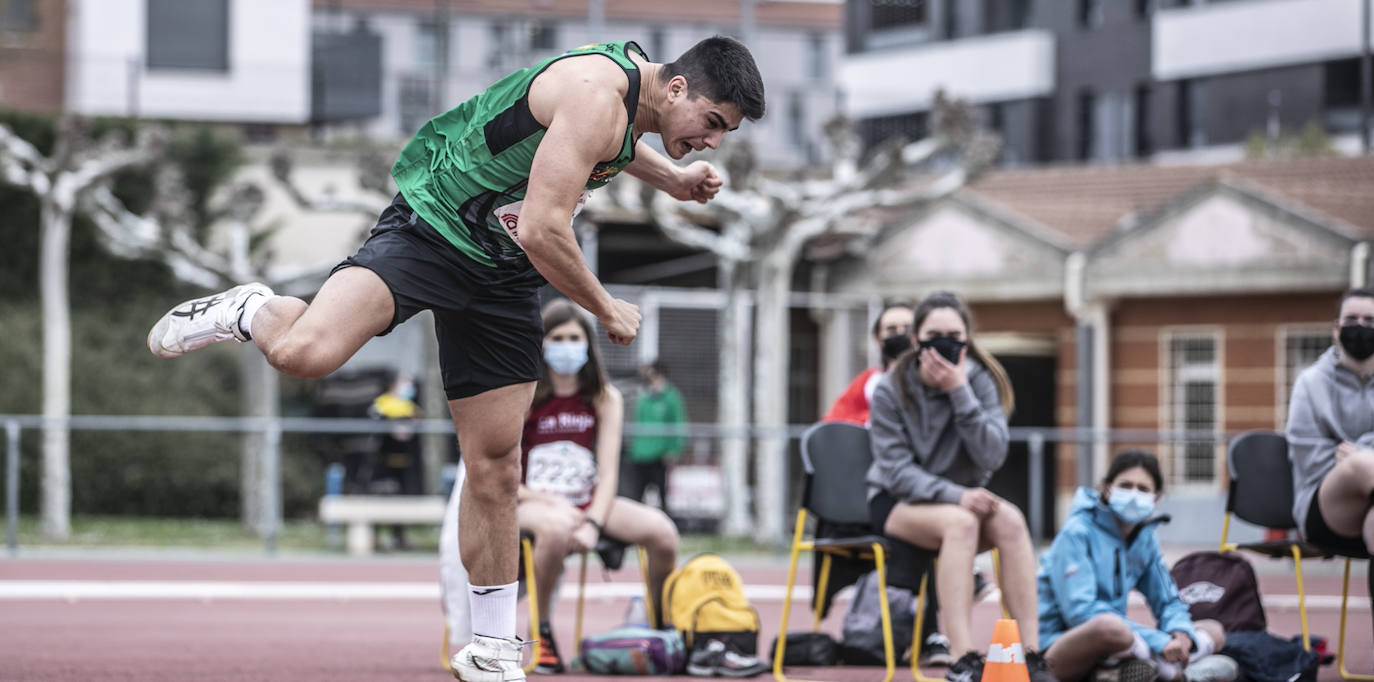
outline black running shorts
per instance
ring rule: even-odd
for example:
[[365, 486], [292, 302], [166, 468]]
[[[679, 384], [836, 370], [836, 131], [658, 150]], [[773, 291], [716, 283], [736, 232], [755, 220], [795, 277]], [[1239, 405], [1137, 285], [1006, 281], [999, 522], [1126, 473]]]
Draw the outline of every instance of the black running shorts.
[[334, 267], [334, 272], [354, 265], [374, 271], [391, 290], [395, 308], [393, 319], [380, 336], [424, 309], [434, 311], [442, 379], [448, 400], [461, 399], [500, 387], [537, 380], [540, 376], [543, 332], [538, 291], [544, 280], [534, 270], [506, 274], [470, 261], [411, 209], [400, 194], [381, 214], [369, 238], [357, 253]]
[[1306, 541], [1320, 548], [1346, 556], [1361, 558], [1368, 557], [1363, 539], [1358, 536], [1346, 536], [1338, 533], [1329, 527], [1321, 511], [1319, 503], [1320, 484], [1318, 490], [1313, 494], [1309, 508], [1303, 535]]

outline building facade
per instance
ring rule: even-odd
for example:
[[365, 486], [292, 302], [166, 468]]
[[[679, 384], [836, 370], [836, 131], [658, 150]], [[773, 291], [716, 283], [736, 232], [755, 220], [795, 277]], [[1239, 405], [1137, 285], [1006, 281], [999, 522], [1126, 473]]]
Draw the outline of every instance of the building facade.
[[1339, 146], [1353, 147], [1358, 141], [1361, 0], [1084, 0], [1064, 1], [1034, 0], [847, 0], [845, 24], [845, 56], [840, 67], [846, 111], [861, 121], [869, 145], [897, 132], [916, 138], [924, 132], [929, 102], [938, 87], [981, 106], [987, 125], [1001, 133], [1006, 143], [1004, 160], [1014, 164], [1083, 160], [1188, 159], [1235, 160], [1247, 140], [1265, 140], [1315, 124]]
[[[457, 104], [512, 71], [586, 43], [613, 40], [636, 40], [654, 61], [670, 61], [699, 40], [716, 34], [739, 36], [745, 33], [767, 86], [768, 113], [761, 122], [745, 124], [764, 164], [791, 168], [820, 160], [826, 153], [819, 136], [821, 124], [836, 112], [837, 93], [834, 66], [839, 59], [842, 6], [838, 1], [796, 0], [760, 3], [752, 14], [740, 10], [747, 3], [719, 0], [682, 4], [659, 0], [589, 3], [585, 0], [506, 0], [478, 3], [452, 3], [429, 0], [314, 0], [313, 29], [317, 45], [330, 37], [360, 33], [381, 38], [379, 103], [377, 114], [331, 125], [339, 133], [358, 132], [381, 138], [409, 138], [428, 118]], [[326, 61], [315, 67], [338, 73]], [[315, 86], [326, 91], [335, 86], [326, 81]]]
[[[1205, 543], [1218, 537], [1226, 482], [1225, 440], [1243, 430], [1285, 428], [1290, 390], [1298, 373], [1330, 346], [1341, 291], [1370, 283], [1369, 243], [1374, 237], [1374, 156], [1173, 167], [1126, 165], [993, 171], [952, 196], [912, 214], [886, 219], [858, 255], [831, 264], [832, 293], [915, 299], [935, 289], [952, 289], [970, 300], [981, 341], [1007, 365], [1018, 395], [1013, 425], [1074, 427], [1084, 425], [1114, 433], [1086, 447], [1061, 441], [1054, 449], [1044, 496], [1060, 498], [1060, 514], [1076, 484], [1097, 482], [1113, 452], [1143, 446], [1160, 454], [1169, 498], [1165, 509], [1191, 521], [1161, 531], [1174, 539]], [[851, 323], [838, 318], [840, 333], [821, 332], [827, 345], [861, 342]], [[840, 384], [823, 381], [821, 399], [839, 392]], [[1204, 435], [1201, 440], [1179, 440], [1184, 432]]]

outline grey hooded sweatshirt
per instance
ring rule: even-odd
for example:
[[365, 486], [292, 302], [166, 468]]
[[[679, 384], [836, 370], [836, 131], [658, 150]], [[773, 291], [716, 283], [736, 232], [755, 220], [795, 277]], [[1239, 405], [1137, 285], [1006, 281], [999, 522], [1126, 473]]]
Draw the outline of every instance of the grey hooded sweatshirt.
[[1312, 499], [1322, 480], [1336, 464], [1336, 450], [1342, 441], [1348, 441], [1367, 449], [1374, 449], [1374, 381], [1361, 381], [1357, 374], [1339, 363], [1339, 350], [1334, 346], [1320, 356], [1316, 363], [1302, 372], [1295, 383], [1290, 402], [1286, 434], [1294, 483], [1294, 500], [1293, 515], [1299, 530], [1305, 534], [1307, 517]]
[[[870, 429], [873, 460], [867, 475], [869, 500], [883, 490], [899, 502], [957, 504], [966, 488], [983, 487], [1006, 459], [1008, 443], [1008, 425], [992, 375], [978, 362], [970, 357], [966, 361], [968, 382], [948, 393], [927, 386], [919, 380], [919, 367], [913, 364], [903, 377], [891, 372], [879, 382], [871, 402]], [[906, 405], [896, 384], [898, 380], [906, 382], [914, 404]]]

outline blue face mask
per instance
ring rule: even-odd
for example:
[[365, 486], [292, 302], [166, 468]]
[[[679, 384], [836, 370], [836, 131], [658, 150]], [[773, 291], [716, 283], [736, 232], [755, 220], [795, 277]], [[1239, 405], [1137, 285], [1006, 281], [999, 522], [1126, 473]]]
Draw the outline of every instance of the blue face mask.
[[586, 342], [578, 341], [567, 341], [563, 342], [545, 342], [544, 347], [544, 359], [550, 369], [553, 373], [564, 375], [572, 375], [577, 373], [586, 363], [588, 359], [588, 346]]
[[1137, 524], [1148, 518], [1154, 512], [1154, 495], [1146, 492], [1124, 488], [1112, 488], [1110, 492], [1109, 505], [1113, 512], [1124, 522], [1128, 524]]

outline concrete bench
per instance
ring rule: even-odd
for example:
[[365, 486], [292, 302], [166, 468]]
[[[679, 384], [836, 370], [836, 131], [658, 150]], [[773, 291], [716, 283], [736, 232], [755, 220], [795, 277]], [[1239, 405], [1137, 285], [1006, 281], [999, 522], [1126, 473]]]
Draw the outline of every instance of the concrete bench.
[[367, 555], [372, 553], [374, 545], [374, 526], [379, 524], [442, 525], [446, 502], [442, 497], [430, 495], [420, 496], [392, 495], [333, 495], [324, 497], [320, 500], [319, 513], [321, 521], [330, 524], [347, 524], [346, 546], [350, 555]]

